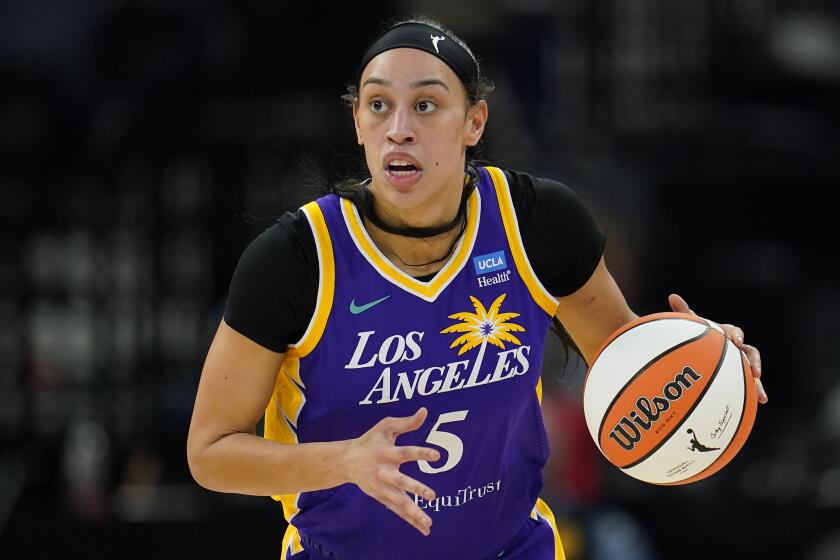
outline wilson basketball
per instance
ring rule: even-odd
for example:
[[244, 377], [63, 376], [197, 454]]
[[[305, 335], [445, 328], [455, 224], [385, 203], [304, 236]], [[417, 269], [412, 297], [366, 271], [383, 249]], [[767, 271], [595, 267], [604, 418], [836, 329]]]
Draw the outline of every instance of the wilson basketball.
[[598, 448], [610, 462], [634, 478], [658, 485], [686, 484], [708, 477], [726, 465], [743, 446], [753, 426], [758, 400], [752, 372], [746, 357], [715, 322], [684, 313], [658, 313], [639, 318], [613, 333], [598, 353], [587, 374], [584, 387], [584, 411], [589, 431]]

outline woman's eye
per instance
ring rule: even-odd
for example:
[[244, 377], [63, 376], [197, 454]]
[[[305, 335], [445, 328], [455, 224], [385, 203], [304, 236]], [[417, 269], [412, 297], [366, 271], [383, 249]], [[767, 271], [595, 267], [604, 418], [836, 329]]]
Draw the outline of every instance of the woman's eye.
[[369, 103], [369, 105], [372, 111], [376, 113], [380, 113], [386, 110], [387, 106], [384, 101], [380, 100], [374, 100]]
[[421, 101], [417, 103], [416, 108], [419, 112], [423, 113], [427, 113], [433, 111], [436, 107], [435, 103], [428, 101]]

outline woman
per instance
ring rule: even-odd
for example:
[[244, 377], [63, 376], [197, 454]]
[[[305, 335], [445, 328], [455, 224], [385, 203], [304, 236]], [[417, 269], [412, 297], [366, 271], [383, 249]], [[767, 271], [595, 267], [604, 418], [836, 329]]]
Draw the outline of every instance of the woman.
[[[208, 353], [196, 400], [188, 444], [189, 467], [198, 483], [211, 490], [277, 497], [290, 524], [283, 541], [283, 558], [564, 558], [551, 510], [538, 498], [548, 449], [540, 413], [539, 367], [546, 334], [553, 320], [558, 319], [588, 362], [611, 332], [636, 318], [604, 265], [602, 235], [579, 200], [564, 186], [516, 172], [471, 165], [466, 153], [480, 141], [488, 118], [487, 87], [474, 56], [452, 32], [429, 20], [414, 20], [389, 27], [367, 50], [349, 95], [358, 143], [363, 146], [370, 179], [350, 183], [286, 216], [249, 246], [234, 273], [226, 313]], [[760, 358], [737, 327], [726, 325], [727, 334], [745, 351], [757, 372]], [[690, 312], [687, 304], [676, 294], [669, 299], [673, 311]], [[255, 425], [265, 413], [265, 439], [255, 435]]]

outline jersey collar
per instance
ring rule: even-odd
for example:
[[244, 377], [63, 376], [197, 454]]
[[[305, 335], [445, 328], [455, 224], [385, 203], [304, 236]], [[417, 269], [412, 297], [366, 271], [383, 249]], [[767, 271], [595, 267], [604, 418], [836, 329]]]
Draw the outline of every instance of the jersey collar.
[[430, 302], [435, 301], [439, 295], [465, 265], [472, 251], [479, 225], [481, 202], [478, 188], [475, 188], [469, 198], [467, 206], [467, 224], [466, 229], [446, 264], [429, 282], [422, 282], [401, 270], [381, 253], [368, 234], [355, 206], [347, 199], [341, 198], [341, 211], [349, 233], [359, 251], [376, 271], [389, 282], [404, 290]]

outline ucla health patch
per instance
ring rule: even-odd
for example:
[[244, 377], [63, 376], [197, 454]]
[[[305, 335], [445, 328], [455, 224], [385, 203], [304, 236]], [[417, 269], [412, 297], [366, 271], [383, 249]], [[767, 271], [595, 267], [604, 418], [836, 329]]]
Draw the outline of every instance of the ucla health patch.
[[507, 267], [504, 251], [499, 251], [475, 257], [473, 259], [475, 271], [477, 275], [482, 275], [501, 270], [506, 269]]

